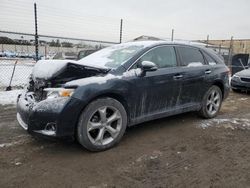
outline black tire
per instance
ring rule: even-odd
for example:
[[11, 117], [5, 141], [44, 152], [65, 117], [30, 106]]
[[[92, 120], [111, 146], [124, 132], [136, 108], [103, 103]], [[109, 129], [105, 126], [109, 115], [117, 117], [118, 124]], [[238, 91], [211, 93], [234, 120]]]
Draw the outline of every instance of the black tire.
[[[119, 142], [124, 134], [127, 126], [127, 114], [125, 109], [122, 104], [118, 101], [112, 98], [100, 98], [90, 103], [83, 111], [79, 119], [78, 125], [77, 128], [77, 136], [78, 142], [88, 150], [93, 151], [103, 151], [108, 149], [119, 143]], [[119, 132], [117, 131], [116, 137], [112, 139], [111, 133], [109, 140], [113, 139], [113, 141], [107, 144], [99, 145], [93, 143], [94, 139], [91, 134], [91, 133], [88, 128], [89, 123], [91, 124], [96, 122], [91, 122], [91, 117], [93, 120], [93, 117], [97, 116], [100, 111], [97, 110], [103, 108], [104, 108], [107, 107], [106, 111], [108, 110], [111, 111], [109, 108], [113, 108], [116, 110], [115, 112], [119, 111], [119, 117], [121, 117], [121, 119], [119, 119]], [[96, 129], [92, 129], [97, 132], [97, 138], [100, 133], [100, 132], [103, 127], [98, 130]], [[108, 130], [104, 128], [105, 130], [102, 137], [109, 132]], [[96, 123], [103, 125], [102, 121], [100, 119], [100, 123], [99, 121]], [[102, 115], [100, 114], [99, 114], [100, 117]], [[104, 124], [107, 126], [107, 123]], [[106, 112], [104, 113], [107, 114]]]
[[[221, 89], [217, 86], [213, 85], [206, 93], [203, 98], [201, 105], [201, 109], [199, 111], [199, 115], [204, 118], [208, 119], [216, 117], [220, 110], [222, 102], [222, 93]], [[212, 93], [212, 92], [216, 92], [218, 94], [219, 100], [217, 105], [216, 103], [216, 110], [214, 107], [214, 111], [215, 112], [211, 113], [208, 108], [212, 106], [208, 106], [209, 101], [210, 101], [209, 97], [211, 97]]]

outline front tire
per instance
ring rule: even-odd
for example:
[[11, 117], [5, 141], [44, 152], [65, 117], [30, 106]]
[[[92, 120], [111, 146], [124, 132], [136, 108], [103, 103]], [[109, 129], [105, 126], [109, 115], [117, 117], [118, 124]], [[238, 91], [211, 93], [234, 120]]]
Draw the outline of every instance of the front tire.
[[204, 118], [208, 119], [216, 117], [218, 113], [220, 110], [222, 102], [222, 93], [221, 89], [217, 86], [214, 85], [208, 90], [203, 98], [202, 105], [202, 106], [199, 112], [199, 115]]
[[87, 149], [91, 151], [101, 151], [106, 150], [112, 147], [120, 141], [126, 129], [127, 123], [127, 115], [126, 111], [123, 106], [120, 102], [112, 98], [100, 98], [90, 103], [84, 110], [81, 115], [78, 123], [77, 132], [77, 136], [79, 143]]

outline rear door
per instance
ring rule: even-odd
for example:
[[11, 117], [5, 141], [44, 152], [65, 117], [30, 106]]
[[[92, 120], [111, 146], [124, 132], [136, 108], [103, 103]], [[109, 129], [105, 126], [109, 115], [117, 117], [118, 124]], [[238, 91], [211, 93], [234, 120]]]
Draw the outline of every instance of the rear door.
[[218, 76], [219, 73], [220, 75], [221, 69], [222, 67], [224, 70], [224, 66], [213, 59], [213, 57], [212, 57], [207, 53], [203, 51], [203, 54], [206, 61], [209, 67], [209, 69], [211, 72], [209, 75], [207, 71], [207, 74], [205, 76], [205, 84], [203, 88], [203, 96], [205, 93], [211, 86]]
[[182, 80], [181, 89], [181, 94], [178, 100], [178, 102], [180, 105], [188, 107], [200, 103], [201, 100], [203, 96], [204, 90], [206, 86], [205, 80], [206, 76], [212, 73], [211, 67], [207, 64], [202, 53], [198, 48], [186, 46], [178, 46], [177, 49], [181, 64], [181, 69]]

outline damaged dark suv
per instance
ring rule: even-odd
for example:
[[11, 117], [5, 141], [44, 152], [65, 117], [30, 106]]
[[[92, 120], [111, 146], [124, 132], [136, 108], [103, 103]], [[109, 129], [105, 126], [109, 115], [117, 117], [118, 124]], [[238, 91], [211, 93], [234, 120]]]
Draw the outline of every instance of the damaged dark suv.
[[25, 92], [17, 97], [17, 118], [20, 125], [30, 133], [54, 137], [74, 137], [87, 149], [93, 151], [100, 151], [110, 148], [119, 142], [127, 127], [147, 121], [191, 111], [197, 111], [203, 118], [213, 118], [218, 114], [223, 100], [228, 96], [229, 88], [229, 70], [221, 59], [211, 50], [191, 45], [161, 41], [146, 41], [142, 42], [131, 42], [112, 46], [94, 53], [78, 61], [58, 60], [38, 61], [34, 68]]

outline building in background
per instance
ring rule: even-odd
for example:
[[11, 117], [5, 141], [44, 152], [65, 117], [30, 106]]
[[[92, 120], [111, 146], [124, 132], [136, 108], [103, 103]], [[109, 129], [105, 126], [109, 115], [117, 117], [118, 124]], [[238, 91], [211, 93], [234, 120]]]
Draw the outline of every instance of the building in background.
[[[250, 39], [234, 39], [232, 43], [233, 51], [234, 54], [240, 54], [238, 53], [246, 54], [250, 54]], [[215, 45], [217, 46], [221, 46], [230, 48], [230, 46], [231, 40], [209, 40], [209, 44]], [[202, 41], [205, 42], [207, 41]]]

